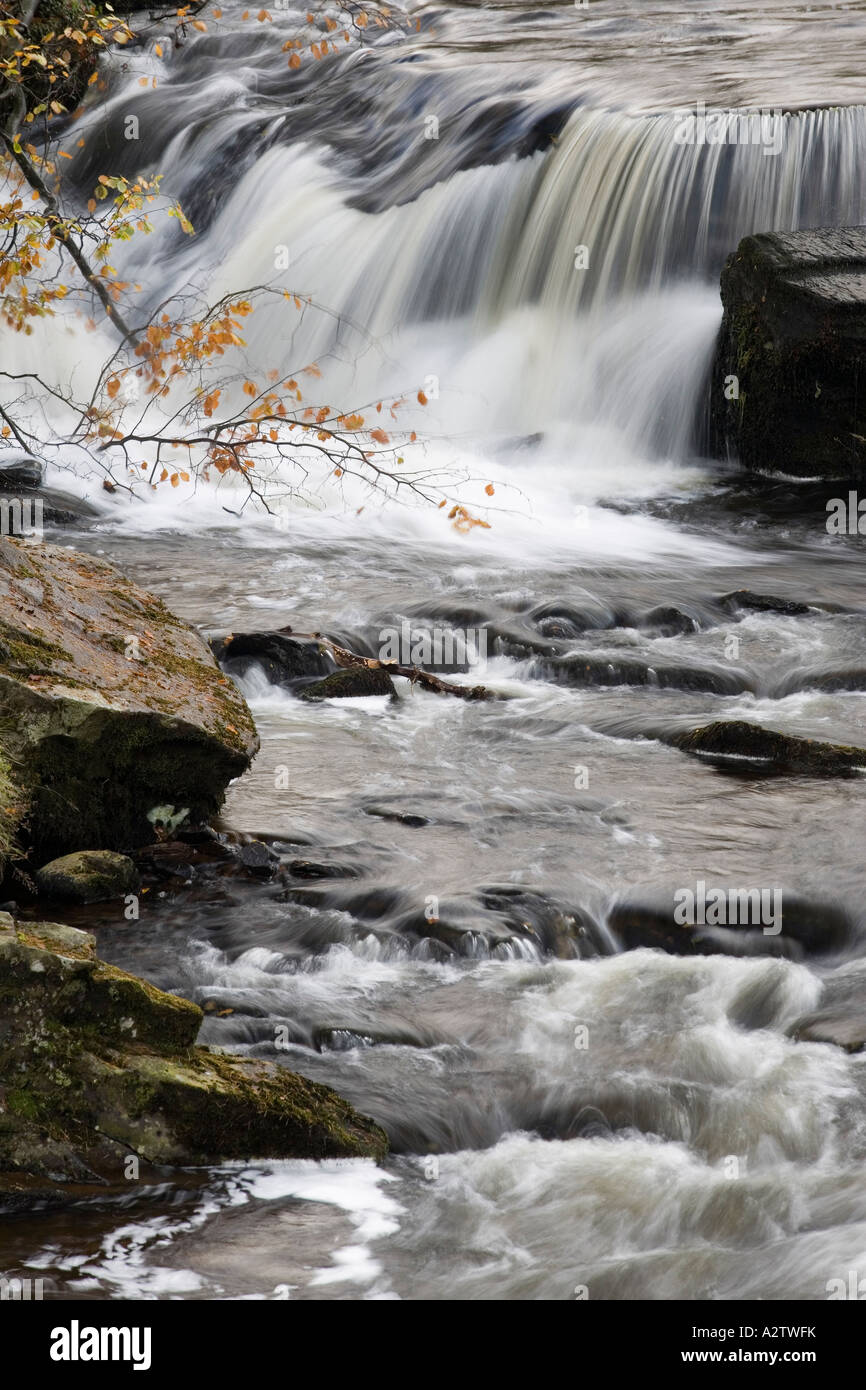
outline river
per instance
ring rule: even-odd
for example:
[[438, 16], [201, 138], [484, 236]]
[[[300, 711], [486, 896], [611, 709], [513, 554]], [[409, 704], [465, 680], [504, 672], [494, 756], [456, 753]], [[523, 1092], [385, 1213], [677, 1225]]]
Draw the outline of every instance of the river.
[[[305, 704], [253, 672], [241, 681], [263, 744], [252, 770], [230, 788], [222, 823], [333, 871], [286, 890], [217, 880], [165, 889], [134, 924], [97, 918], [98, 950], [108, 959], [209, 1006], [200, 1040], [280, 1062], [336, 1088], [388, 1130], [393, 1154], [381, 1170], [364, 1161], [252, 1163], [166, 1176], [165, 1184], [8, 1222], [6, 1265], [42, 1272], [59, 1297], [367, 1299], [816, 1299], [866, 1261], [864, 1055], [792, 1037], [799, 1021], [826, 1008], [862, 1014], [866, 996], [862, 782], [726, 774], [661, 743], [658, 732], [728, 718], [840, 743], [864, 743], [866, 636], [862, 539], [827, 534], [827, 484], [751, 480], [702, 454], [701, 407], [721, 310], [717, 279], [724, 258], [749, 231], [866, 221], [862, 65], [866, 4], [665, 4], [593, 0], [587, 5], [416, 5], [291, 71], [281, 43], [332, 31], [282, 6], [261, 22], [231, 2], [174, 50], [159, 34], [110, 60], [108, 88], [78, 123], [87, 138], [69, 177], [160, 171], [197, 229], [189, 239], [170, 221], [124, 248], [121, 270], [152, 300], [203, 287], [211, 298], [276, 279], [332, 313], [262, 307], [247, 324], [245, 371], [321, 369], [308, 400], [407, 401], [399, 421], [420, 436], [403, 467], [435, 501], [316, 468], [303, 478], [274, 461], [266, 514], [230, 478], [119, 500], [89, 481], [82, 452], [57, 453], [55, 480], [90, 495], [98, 520], [56, 537], [109, 558], [208, 633], [321, 629], [372, 652], [389, 626], [484, 634], [471, 676], [510, 698], [478, 705], [401, 686], [400, 697]], [[761, 931], [708, 956], [620, 949], [610, 912], [700, 882], [768, 888], [844, 915], [847, 931], [821, 954]], [[70, 316], [15, 349], [58, 379], [88, 370], [100, 342]], [[751, 143], [688, 143], [682, 120], [700, 101], [707, 110], [751, 109]], [[644, 682], [559, 680], [546, 660], [551, 641], [596, 663], [639, 662]], [[805, 614], [734, 609], [723, 597], [741, 588], [809, 605]], [[457, 530], [434, 499], [445, 492], [489, 525]], [[843, 670], [847, 689], [820, 689], [821, 676]], [[660, 674], [673, 666], [693, 674], [672, 686]]]

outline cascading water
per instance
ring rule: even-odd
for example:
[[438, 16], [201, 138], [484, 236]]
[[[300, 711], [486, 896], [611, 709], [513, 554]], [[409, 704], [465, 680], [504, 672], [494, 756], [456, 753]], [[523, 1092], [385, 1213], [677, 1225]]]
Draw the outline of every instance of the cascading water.
[[[87, 1230], [30, 1223], [21, 1244], [69, 1295], [222, 1297], [564, 1299], [585, 1284], [594, 1298], [825, 1298], [827, 1281], [864, 1262], [863, 1064], [827, 1043], [794, 1040], [803, 1019], [863, 1010], [862, 861], [848, 828], [862, 815], [860, 783], [725, 779], [656, 740], [658, 731], [727, 717], [854, 745], [864, 743], [863, 561], [854, 544], [829, 545], [822, 497], [775, 521], [696, 449], [695, 423], [720, 317], [718, 274], [724, 258], [750, 231], [866, 221], [866, 113], [849, 70], [850, 29], [865, 24], [857, 5], [825, 11], [821, 60], [810, 51], [810, 20], [785, 6], [696, 6], [678, 13], [598, 0], [588, 10], [412, 6], [392, 31], [290, 72], [280, 42], [305, 31], [304, 15], [277, 9], [270, 24], [242, 21], [240, 7], [159, 59], [152, 38], [111, 71], [107, 93], [86, 110], [71, 171], [83, 198], [100, 172], [163, 174], [197, 228], [190, 240], [170, 221], [124, 248], [119, 273], [142, 286], [140, 311], [181, 292], [212, 299], [263, 283], [311, 297], [320, 312], [264, 303], [250, 319], [241, 364], [252, 375], [320, 364], [306, 399], [354, 404], [426, 392], [400, 419], [421, 434], [420, 462], [491, 527], [458, 535], [437, 508], [378, 502], [358, 480], [311, 475], [278, 520], [234, 507], [230, 489], [181, 488], [138, 507], [104, 502], [100, 522], [75, 540], [110, 556], [205, 629], [331, 631], [374, 653], [388, 624], [487, 630], [487, 655], [473, 674], [512, 698], [486, 707], [405, 691], [402, 699], [305, 705], [251, 672], [242, 682], [263, 742], [254, 770], [231, 789], [225, 821], [334, 871], [318, 884], [239, 890], [192, 885], [155, 900], [135, 930], [98, 929], [101, 954], [209, 1006], [201, 1040], [277, 1060], [334, 1086], [388, 1129], [395, 1155], [380, 1175], [359, 1165], [258, 1164], [209, 1172], [187, 1191], [153, 1191], [91, 1211]], [[780, 886], [820, 919], [830, 902], [848, 925], [823, 958], [771, 938], [694, 959], [618, 949], [611, 908], [698, 881]], [[101, 345], [71, 318], [15, 345], [18, 368], [88, 375]], [[749, 108], [748, 143], [687, 143], [683, 119], [696, 104]], [[589, 663], [606, 663], [610, 681], [592, 686], [554, 678], [551, 633]], [[721, 597], [741, 587], [807, 601], [808, 616], [734, 611]], [[306, 1258], [296, 1256], [298, 1202], [306, 1205]], [[821, 690], [814, 676], [843, 669], [848, 685]], [[644, 670], [643, 684], [615, 677], [624, 662]], [[59, 450], [59, 462], [83, 472], [82, 456]]]

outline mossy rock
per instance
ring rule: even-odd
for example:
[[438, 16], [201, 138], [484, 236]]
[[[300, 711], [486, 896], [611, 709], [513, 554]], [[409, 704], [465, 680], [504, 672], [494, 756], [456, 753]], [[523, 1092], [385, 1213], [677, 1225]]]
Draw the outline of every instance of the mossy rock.
[[390, 676], [385, 669], [360, 666], [338, 671], [313, 684], [307, 686], [300, 692], [300, 698], [307, 700], [315, 700], [331, 698], [350, 698], [386, 695], [396, 699], [396, 691]]
[[[4, 841], [7, 855], [13, 837], [37, 864], [82, 848], [130, 849], [153, 841], [153, 809], [169, 807], [172, 820], [204, 821], [219, 811], [227, 784], [246, 769], [259, 745], [250, 712], [235, 685], [220, 671], [204, 639], [156, 598], [133, 584], [108, 563], [58, 547], [30, 544], [7, 537], [0, 539], [0, 778], [5, 764], [9, 785], [0, 810], [12, 818]], [[3, 827], [0, 823], [0, 858], [4, 850]]]
[[762, 772], [796, 774], [812, 776], [854, 777], [866, 771], [866, 749], [788, 735], [744, 721], [717, 721], [682, 733], [667, 736], [666, 741], [685, 752], [705, 759], [728, 771], [752, 775]]
[[331, 1090], [269, 1062], [243, 1060], [193, 1045], [203, 1016], [200, 1009], [98, 959], [91, 935], [55, 923], [14, 923], [9, 914], [0, 914], [0, 1206], [35, 1189], [41, 1195], [58, 1185], [103, 1183], [122, 1179], [130, 1151], [149, 1164], [208, 1164], [229, 1159], [362, 1157], [383, 1158], [388, 1146], [384, 1132]]
[[40, 893], [75, 903], [86, 904], [108, 900], [137, 892], [140, 882], [138, 873], [133, 860], [112, 851], [92, 850], [77, 852], [54, 860], [42, 867], [34, 876]]

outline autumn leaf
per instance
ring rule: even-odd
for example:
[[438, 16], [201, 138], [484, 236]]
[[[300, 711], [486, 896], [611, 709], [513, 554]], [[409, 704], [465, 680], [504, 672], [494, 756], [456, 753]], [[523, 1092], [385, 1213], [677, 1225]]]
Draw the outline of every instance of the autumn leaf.
[[163, 54], [163, 50], [161, 44], [157, 43], [154, 50], [157, 57], [162, 58]]
[[173, 488], [177, 487], [179, 483], [179, 476], [177, 472], [173, 472], [170, 477], [170, 483]]
[[288, 66], [292, 69], [298, 69], [301, 65], [301, 56], [297, 52], [292, 54], [288, 61]]
[[119, 379], [113, 376], [107, 383], [106, 387], [109, 398], [114, 399], [117, 395], [121, 384]]
[[254, 383], [250, 381], [245, 381], [243, 388], [244, 393], [251, 397], [255, 397], [258, 393], [258, 389]]
[[495, 490], [492, 484], [488, 483], [485, 488], [485, 493], [489, 496], [493, 496]]
[[386, 445], [390, 442], [387, 434], [380, 427], [371, 431], [371, 438], [377, 442]]
[[419, 390], [417, 394], [417, 399], [420, 404], [424, 407], [428, 402], [428, 398], [423, 390]]

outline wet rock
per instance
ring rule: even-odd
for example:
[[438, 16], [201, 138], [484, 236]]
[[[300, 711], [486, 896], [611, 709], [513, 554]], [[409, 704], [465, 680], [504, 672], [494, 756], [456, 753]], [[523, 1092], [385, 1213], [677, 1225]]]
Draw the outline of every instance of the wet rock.
[[673, 955], [723, 954], [722, 944], [714, 940], [699, 927], [689, 924], [679, 924], [674, 917], [673, 895], [668, 903], [628, 901], [615, 904], [608, 917], [608, 926], [618, 939], [624, 951], [642, 948], [657, 949]]
[[247, 769], [258, 744], [252, 719], [240, 693], [219, 670], [203, 639], [154, 596], [137, 587], [106, 562], [64, 548], [27, 544], [8, 537], [0, 539], [0, 781], [5, 767], [8, 785], [0, 804], [12, 818], [12, 832], [38, 863], [88, 846], [126, 850], [152, 841], [155, 815], [174, 824], [203, 822], [219, 811], [228, 782]]
[[300, 698], [309, 701], [332, 698], [350, 698], [386, 695], [396, 699], [396, 691], [389, 674], [381, 668], [354, 667], [338, 671], [311, 685], [305, 687], [300, 693]]
[[778, 955], [796, 959], [832, 954], [849, 946], [857, 938], [858, 927], [844, 908], [830, 900], [815, 900], [768, 885], [734, 885], [707, 882], [681, 885], [693, 894], [694, 911], [685, 914], [679, 888], [668, 893], [648, 892], [644, 898], [633, 894], [612, 906], [607, 923], [624, 949], [652, 948], [676, 955]]
[[92, 850], [74, 853], [54, 860], [42, 867], [35, 875], [40, 894], [83, 904], [105, 901], [137, 892], [139, 885], [139, 876], [132, 859], [111, 851]]
[[640, 629], [652, 632], [658, 636], [665, 637], [690, 634], [698, 630], [699, 624], [694, 618], [672, 605], [660, 605], [641, 615], [636, 624]]
[[122, 1177], [130, 1152], [150, 1163], [196, 1165], [236, 1158], [383, 1156], [387, 1146], [384, 1133], [331, 1090], [269, 1063], [245, 1061], [194, 1045], [203, 1016], [199, 1008], [97, 959], [89, 934], [51, 923], [14, 923], [8, 916], [0, 918], [0, 1175], [4, 1191], [25, 1191], [40, 1179], [55, 1187], [68, 1183], [108, 1181]]
[[822, 742], [785, 734], [743, 721], [717, 721], [708, 725], [680, 733], [663, 736], [667, 742], [689, 754], [706, 760], [727, 771], [753, 775], [761, 771], [814, 776], [852, 777], [866, 769], [866, 749]]
[[268, 876], [273, 870], [277, 861], [277, 857], [262, 841], [251, 841], [240, 846], [238, 853], [238, 859], [243, 868], [257, 876]]
[[242, 677], [252, 668], [261, 670], [271, 683], [291, 687], [297, 683], [318, 679], [334, 671], [333, 661], [323, 653], [316, 641], [294, 637], [277, 632], [231, 634], [212, 640], [210, 644], [215, 657], [221, 668], [231, 676]]
[[866, 472], [866, 401], [862, 387], [866, 365], [866, 227], [854, 227], [766, 233], [745, 238], [727, 261], [720, 280], [724, 313], [713, 369], [710, 411], [711, 446], [718, 456], [734, 455], [748, 468], [793, 474], [802, 477], [853, 478]]
[[719, 606], [732, 614], [745, 611], [752, 612], [770, 613], [788, 616], [799, 616], [809, 614], [810, 607], [804, 603], [756, 593], [745, 588], [724, 595], [718, 599]]
[[590, 657], [580, 653], [573, 653], [566, 656], [551, 659], [545, 666], [545, 673], [559, 683], [575, 687], [597, 687], [627, 685], [705, 692], [724, 695], [741, 693], [750, 688], [746, 677], [737, 670], [727, 671], [689, 666], [658, 664], [653, 665], [636, 659]]
[[32, 492], [40, 487], [44, 476], [44, 464], [37, 458], [21, 450], [4, 448], [0, 454], [0, 493]]
[[793, 1035], [796, 1041], [824, 1043], [839, 1047], [849, 1053], [862, 1052], [866, 1046], [866, 1012], [857, 1015], [844, 1017], [817, 1014], [807, 1021], [800, 1024]]
[[343, 864], [326, 864], [308, 860], [296, 859], [288, 863], [287, 868], [293, 876], [306, 879], [356, 878], [361, 877], [361, 870], [354, 866]]
[[609, 953], [610, 948], [598, 925], [584, 909], [573, 907], [563, 908], [545, 895], [511, 885], [488, 885], [478, 891], [484, 908], [496, 914], [513, 933], [534, 941], [542, 954], [564, 959], [587, 958]]
[[799, 668], [788, 672], [773, 688], [773, 697], [780, 698], [800, 690], [813, 690], [831, 693], [841, 691], [866, 691], [866, 667], [831, 668], [809, 669]]

